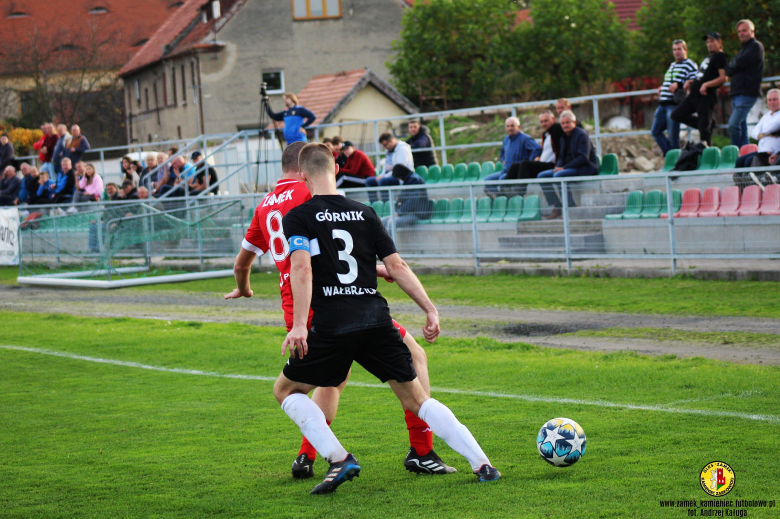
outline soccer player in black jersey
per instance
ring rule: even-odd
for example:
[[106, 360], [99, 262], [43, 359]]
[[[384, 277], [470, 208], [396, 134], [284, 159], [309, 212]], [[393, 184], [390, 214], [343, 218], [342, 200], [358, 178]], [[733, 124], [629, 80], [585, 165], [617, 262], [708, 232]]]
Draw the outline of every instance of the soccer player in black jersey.
[[[331, 465], [323, 481], [311, 491], [316, 494], [333, 492], [342, 483], [359, 475], [360, 467], [355, 458], [345, 450], [328, 426], [323, 411], [306, 395], [316, 387], [333, 387], [345, 380], [353, 360], [384, 382], [388, 383], [403, 405], [428, 423], [435, 434], [468, 460], [479, 481], [496, 481], [500, 476], [467, 428], [461, 424], [447, 407], [427, 395], [416, 376], [410, 353], [392, 322], [387, 303], [377, 290], [376, 257], [381, 259], [389, 274], [426, 314], [427, 321], [423, 331], [426, 340], [433, 341], [440, 333], [438, 313], [416, 276], [397, 253], [393, 242], [373, 209], [339, 195], [336, 190], [332, 152], [322, 143], [310, 143], [299, 154], [299, 168], [313, 198], [288, 212], [283, 221], [284, 236], [288, 237], [291, 263], [291, 282], [294, 304], [293, 326], [282, 345], [282, 356], [290, 350], [290, 356], [274, 387], [274, 394], [285, 412], [294, 421], [316, 449]], [[309, 331], [307, 325], [310, 307], [314, 313]]]

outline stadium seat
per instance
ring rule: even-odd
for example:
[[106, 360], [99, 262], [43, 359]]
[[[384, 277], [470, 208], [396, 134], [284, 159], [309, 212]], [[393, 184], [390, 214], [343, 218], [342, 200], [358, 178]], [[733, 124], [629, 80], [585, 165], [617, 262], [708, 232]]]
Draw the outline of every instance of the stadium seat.
[[472, 223], [472, 206], [471, 208], [472, 202], [470, 198], [464, 200], [464, 204], [462, 213], [458, 223]]
[[440, 199], [435, 203], [431, 218], [422, 222], [423, 223], [428, 223], [432, 224], [439, 223], [444, 223], [445, 218], [448, 216], [450, 208], [450, 201], [447, 199]]
[[706, 188], [698, 213], [698, 217], [717, 217], [720, 206], [721, 191], [718, 187]]
[[664, 207], [662, 203], [663, 199], [663, 193], [659, 190], [652, 190], [645, 194], [642, 211], [640, 214], [640, 218], [645, 219], [657, 219]]
[[674, 214], [674, 218], [697, 217], [699, 208], [701, 201], [701, 191], [697, 188], [689, 189], [684, 192], [680, 211], [679, 211]]
[[484, 197], [477, 200], [476, 219], [477, 223], [486, 223], [491, 215], [491, 199], [488, 197]]
[[718, 169], [731, 169], [736, 167], [736, 161], [739, 155], [739, 148], [733, 145], [729, 145], [722, 148], [720, 158]]
[[[676, 189], [672, 191], [673, 196], [673, 200], [672, 207], [673, 214], [677, 213], [680, 209], [682, 204], [682, 192]], [[664, 192], [662, 195], [662, 211], [659, 218], [668, 218], [667, 208], [668, 202], [666, 193]]]
[[759, 187], [755, 185], [752, 185], [745, 188], [742, 194], [740, 207], [738, 211], [739, 216], [757, 216], [760, 214], [761, 198], [761, 191]]
[[501, 161], [496, 161], [494, 167], [494, 172], [503, 170], [503, 165]]
[[448, 215], [444, 219], [444, 223], [458, 223], [458, 222], [463, 214], [463, 210], [464, 202], [462, 198], [455, 198], [450, 201], [450, 209]]
[[643, 209], [644, 193], [638, 190], [629, 193], [623, 213], [619, 214], [609, 214], [605, 216], [605, 219], [611, 220], [628, 219], [637, 219], [641, 218], [641, 214]]
[[673, 169], [679, 157], [680, 153], [680, 149], [672, 149], [667, 152], [664, 161], [664, 165], [662, 171], [665, 172], [669, 171]]
[[521, 215], [518, 219], [519, 222], [541, 220], [541, 213], [539, 196], [534, 195], [528, 195], [523, 202], [523, 207]]
[[718, 212], [718, 217], [734, 217], [739, 215], [740, 197], [740, 191], [738, 186], [729, 186], [723, 190], [721, 202]]
[[602, 157], [600, 166], [599, 175], [616, 175], [619, 173], [618, 168], [618, 162], [616, 154], [607, 154]]
[[701, 156], [701, 160], [697, 169], [700, 170], [706, 170], [717, 169], [719, 164], [720, 158], [720, 152], [719, 148], [715, 147], [709, 147], [704, 150]]
[[763, 196], [760, 212], [761, 215], [780, 215], [780, 185], [776, 184], [773, 184], [766, 186]]
[[741, 156], [758, 151], [758, 146], [755, 144], [746, 144], [741, 147], [739, 151], [739, 156]]
[[452, 182], [464, 182], [468, 171], [468, 167], [465, 163], [455, 164]]
[[384, 208], [384, 202], [380, 200], [374, 202], [370, 204], [371, 206], [379, 217], [380, 217], [381, 219]]
[[454, 170], [451, 164], [446, 165], [442, 166], [440, 176], [439, 183], [452, 183], [453, 179]]
[[479, 163], [473, 162], [468, 164], [467, 169], [467, 173], [464, 181], [470, 182], [474, 182], [479, 181], [481, 172], [481, 167]]
[[426, 180], [426, 184], [435, 184], [439, 183], [441, 171], [441, 169], [437, 164], [428, 168], [428, 176]]
[[424, 179], [427, 184], [428, 168], [425, 166], [417, 166], [415, 169], [415, 173]]
[[484, 180], [487, 176], [495, 172], [495, 164], [491, 161], [487, 161], [482, 164], [481, 169], [480, 176], [480, 180]]
[[522, 213], [523, 205], [523, 196], [517, 195], [510, 198], [507, 203], [507, 208], [506, 213], [503, 219], [504, 222], [516, 222], [520, 217]]
[[490, 223], [495, 223], [502, 222], [507, 213], [507, 198], [504, 196], [499, 196], [493, 201], [490, 215], [487, 221]]

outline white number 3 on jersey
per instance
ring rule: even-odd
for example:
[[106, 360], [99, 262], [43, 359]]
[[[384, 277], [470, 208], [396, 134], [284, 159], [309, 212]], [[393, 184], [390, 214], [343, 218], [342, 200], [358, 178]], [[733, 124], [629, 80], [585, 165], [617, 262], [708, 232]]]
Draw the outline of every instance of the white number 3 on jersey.
[[333, 240], [340, 239], [344, 242], [345, 248], [338, 251], [339, 260], [347, 263], [349, 267], [349, 270], [347, 274], [338, 274], [339, 281], [343, 284], [348, 285], [354, 282], [358, 275], [358, 268], [356, 259], [350, 255], [353, 249], [353, 240], [349, 232], [339, 229], [333, 229], [332, 234]]

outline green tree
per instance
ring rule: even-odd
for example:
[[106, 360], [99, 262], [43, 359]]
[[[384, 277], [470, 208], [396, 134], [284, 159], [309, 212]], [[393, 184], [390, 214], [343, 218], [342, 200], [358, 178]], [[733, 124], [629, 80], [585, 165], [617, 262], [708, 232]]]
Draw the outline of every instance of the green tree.
[[417, 99], [419, 80], [444, 79], [448, 101], [452, 101], [470, 104], [482, 104], [492, 100], [498, 79], [509, 72], [506, 59], [507, 45], [519, 4], [510, 0], [429, 0], [425, 2], [416, 2], [414, 8], [407, 11], [402, 20], [400, 39], [393, 42], [393, 48], [397, 54], [387, 65], [399, 90], [412, 99]]
[[637, 23], [641, 28], [635, 36], [631, 76], [653, 76], [662, 77], [669, 65], [674, 58], [671, 51], [673, 40], [684, 39], [689, 46], [690, 57], [695, 60], [703, 54], [698, 45], [699, 40], [688, 41], [684, 22], [683, 13], [690, 0], [647, 0], [637, 14]]

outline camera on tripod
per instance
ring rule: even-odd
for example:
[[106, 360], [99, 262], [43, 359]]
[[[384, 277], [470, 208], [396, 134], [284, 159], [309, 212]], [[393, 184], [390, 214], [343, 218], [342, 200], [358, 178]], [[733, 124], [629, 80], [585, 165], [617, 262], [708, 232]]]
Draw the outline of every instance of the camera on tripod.
[[267, 97], [267, 84], [266, 82], [262, 82], [260, 88], [260, 94], [263, 98]]

